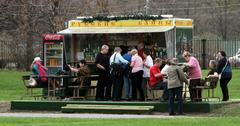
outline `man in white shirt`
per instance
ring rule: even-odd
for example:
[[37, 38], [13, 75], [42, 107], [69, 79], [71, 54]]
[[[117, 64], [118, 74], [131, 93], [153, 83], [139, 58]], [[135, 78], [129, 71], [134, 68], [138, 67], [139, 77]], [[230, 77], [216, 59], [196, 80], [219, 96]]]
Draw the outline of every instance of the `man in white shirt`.
[[[127, 64], [129, 62], [123, 58], [121, 54], [121, 50], [122, 51], [120, 47], [115, 47], [114, 52], [110, 58], [110, 65], [113, 63], [123, 63]], [[115, 61], [114, 59], [115, 57]]]
[[146, 87], [149, 80], [150, 74], [150, 67], [154, 66], [153, 65], [153, 60], [151, 56], [150, 55], [150, 51], [148, 50], [144, 50], [143, 53], [144, 58], [143, 67], [143, 73], [144, 71], [143, 75], [142, 88], [143, 88], [145, 97], [147, 96], [147, 92], [146, 88], [147, 89]]
[[[113, 82], [113, 87], [112, 100], [115, 101], [120, 101], [121, 99], [122, 92], [123, 82], [123, 74], [119, 74], [121, 75], [116, 75], [112, 76]], [[126, 64], [129, 62], [123, 58], [121, 54], [121, 50], [122, 51], [120, 47], [115, 47], [114, 52], [110, 58], [110, 65], [114, 64], [112, 63], [121, 64]], [[110, 71], [113, 72], [113, 70]], [[124, 67], [123, 65], [122, 67]]]
[[[165, 62], [165, 64], [161, 71], [161, 74], [165, 75], [167, 75], [167, 71], [169, 67], [169, 66], [168, 62], [171, 60], [167, 59]], [[167, 77], [166, 76], [163, 78], [163, 82], [167, 82]]]

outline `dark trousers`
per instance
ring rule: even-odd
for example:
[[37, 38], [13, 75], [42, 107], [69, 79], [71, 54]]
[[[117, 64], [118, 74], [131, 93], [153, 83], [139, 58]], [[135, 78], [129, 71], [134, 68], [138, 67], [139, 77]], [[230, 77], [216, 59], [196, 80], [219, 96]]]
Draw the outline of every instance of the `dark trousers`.
[[169, 99], [169, 95], [168, 91], [167, 82], [159, 81], [153, 89], [154, 90], [163, 90], [163, 93], [161, 97], [165, 100]]
[[113, 95], [112, 93], [112, 99], [115, 100], [121, 100], [122, 92], [123, 80], [123, 76], [115, 76], [112, 78], [113, 84], [113, 93], [112, 91]]
[[190, 82], [189, 87], [190, 97], [191, 101], [202, 101], [201, 97], [202, 99], [202, 90], [198, 89], [194, 89], [194, 87], [199, 86], [201, 85], [200, 81], [202, 80], [199, 79], [191, 79]]
[[100, 75], [99, 76], [97, 84], [96, 96], [96, 100], [104, 100], [106, 97], [106, 99], [110, 99], [111, 97], [111, 91], [112, 85], [110, 75], [108, 72], [102, 72], [98, 74]]
[[135, 73], [133, 73], [131, 74], [132, 84], [132, 99], [135, 100], [137, 99], [137, 89], [139, 90], [140, 96], [140, 100], [142, 101], [146, 100], [145, 99], [144, 93], [142, 87], [142, 82], [143, 76], [142, 78], [143, 72], [142, 70]]
[[177, 98], [178, 102], [178, 113], [181, 114], [183, 113], [183, 106], [182, 91], [183, 87], [180, 87], [176, 88], [168, 89], [169, 95], [169, 114], [173, 114], [174, 112], [174, 103], [175, 97]]
[[42, 87], [42, 94], [45, 98], [48, 94], [48, 80], [44, 81], [42, 81], [42, 80], [38, 78], [37, 80], [36, 78], [37, 83], [36, 87]]
[[231, 79], [232, 78], [224, 78], [220, 79], [220, 85], [222, 92], [223, 97], [222, 101], [226, 101], [230, 99], [229, 98], [228, 87], [227, 86], [229, 82]]

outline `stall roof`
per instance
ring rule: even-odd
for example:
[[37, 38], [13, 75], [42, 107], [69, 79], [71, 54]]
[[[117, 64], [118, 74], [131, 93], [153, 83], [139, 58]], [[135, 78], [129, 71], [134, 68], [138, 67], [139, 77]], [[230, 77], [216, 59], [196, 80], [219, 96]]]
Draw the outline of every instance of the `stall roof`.
[[193, 20], [191, 19], [170, 18], [169, 18], [167, 19], [145, 20], [122, 20], [98, 21], [98, 20], [90, 22], [86, 22], [82, 20], [70, 20], [68, 23], [68, 28], [57, 33], [62, 34], [107, 34], [126, 33], [144, 33], [161, 32], [165, 32], [170, 30], [176, 27], [191, 28], [193, 28]]
[[160, 32], [165, 32], [170, 30], [174, 28], [174, 26], [164, 26], [158, 27], [154, 26], [156, 27], [95, 27], [79, 28], [70, 28], [63, 30], [57, 33], [62, 34], [107, 34], [124, 33], [143, 33]]

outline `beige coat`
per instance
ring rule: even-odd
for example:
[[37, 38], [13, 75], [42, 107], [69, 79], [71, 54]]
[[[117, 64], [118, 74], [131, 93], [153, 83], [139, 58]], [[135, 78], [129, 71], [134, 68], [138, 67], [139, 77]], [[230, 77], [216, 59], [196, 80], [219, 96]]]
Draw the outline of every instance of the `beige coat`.
[[183, 70], [178, 66], [174, 65], [170, 65], [167, 71], [168, 81], [168, 89], [177, 88], [177, 87], [181, 87], [183, 86], [183, 82], [185, 82], [187, 85], [188, 81], [185, 75], [184, 74]]

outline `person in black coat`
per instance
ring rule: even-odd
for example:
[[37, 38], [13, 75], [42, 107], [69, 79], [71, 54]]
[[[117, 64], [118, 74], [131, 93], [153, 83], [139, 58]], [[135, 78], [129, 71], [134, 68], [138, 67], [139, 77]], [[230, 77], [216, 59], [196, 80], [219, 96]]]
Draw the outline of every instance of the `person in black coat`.
[[220, 82], [220, 86], [222, 91], [223, 97], [222, 101], [228, 101], [229, 99], [228, 84], [232, 77], [232, 72], [230, 63], [227, 59], [226, 57], [226, 53], [223, 51], [219, 51], [217, 55], [218, 61], [219, 59], [217, 66], [217, 73], [219, 74]]

